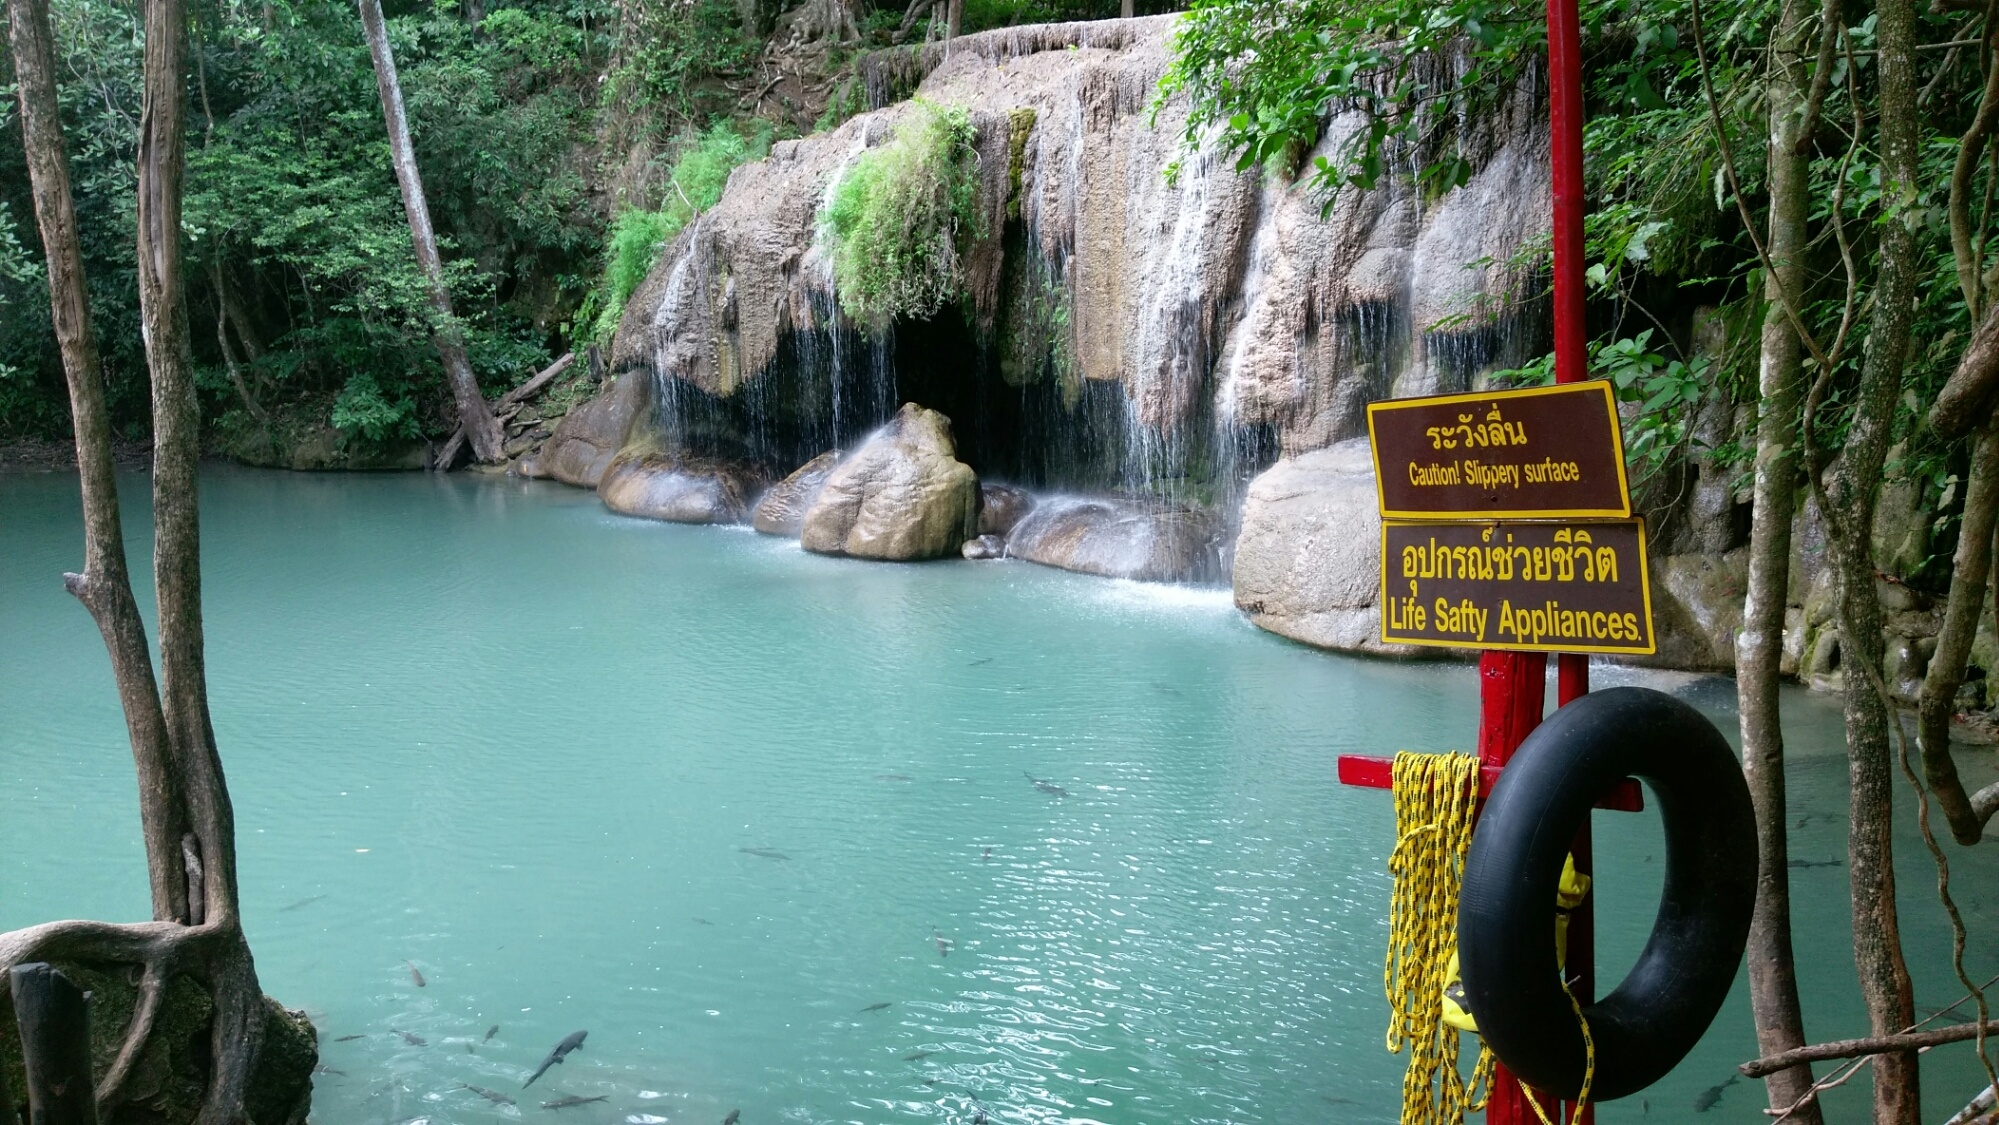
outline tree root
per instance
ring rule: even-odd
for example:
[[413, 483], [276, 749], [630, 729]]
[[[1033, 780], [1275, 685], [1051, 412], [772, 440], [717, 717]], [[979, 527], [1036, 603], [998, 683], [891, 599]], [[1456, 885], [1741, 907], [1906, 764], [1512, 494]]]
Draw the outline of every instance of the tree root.
[[206, 985], [214, 1005], [211, 1045], [212, 1071], [196, 1125], [246, 1125], [245, 1102], [265, 1023], [261, 993], [243, 934], [233, 917], [200, 926], [184, 926], [169, 922], [122, 924], [77, 920], [54, 922], [0, 934], [0, 997], [6, 996], [6, 969], [36, 961], [132, 964], [143, 967], [138, 996], [118, 1053], [96, 1092], [99, 1116], [106, 1117], [125, 1100], [125, 1087], [154, 1032], [169, 982], [183, 971]]

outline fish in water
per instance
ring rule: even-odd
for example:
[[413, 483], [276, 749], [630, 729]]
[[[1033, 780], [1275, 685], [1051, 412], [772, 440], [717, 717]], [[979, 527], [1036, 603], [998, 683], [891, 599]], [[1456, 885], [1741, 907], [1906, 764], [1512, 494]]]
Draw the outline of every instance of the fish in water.
[[764, 858], [776, 860], [789, 860], [789, 856], [773, 849], [760, 847], [739, 847], [739, 852]]
[[471, 1054], [476, 1053], [474, 1045], [469, 1039], [464, 1044], [466, 1053]]
[[982, 862], [987, 862], [990, 860], [993, 850], [992, 846], [988, 846], [983, 848], [981, 859]]
[[404, 962], [409, 969], [412, 980], [416, 987], [420, 988], [425, 987], [427, 983], [423, 975], [417, 967], [411, 962], [407, 960]]
[[498, 1025], [492, 1025], [487, 1030], [482, 1042], [488, 1042], [497, 1035], [500, 1029]]
[[418, 1035], [392, 1028], [391, 1030], [402, 1037], [409, 1044], [415, 1046], [427, 1046], [427, 1041]]
[[1038, 791], [1055, 797], [1065, 797], [1069, 794], [1064, 788], [1049, 781], [1036, 778], [1024, 772], [1026, 777]]
[[740, 1118], [740, 1109], [732, 1109], [723, 1120], [722, 1125], [736, 1125]]
[[885, 773], [876, 775], [876, 779], [882, 781], [905, 782], [911, 781], [913, 779], [908, 775], [897, 773]]
[[334, 1042], [347, 1042], [366, 1038], [366, 1034], [354, 1034], [338, 1037]]
[[932, 1056], [935, 1052], [926, 1050], [917, 1052], [903, 1058], [904, 1062], [917, 1062]]
[[603, 1095], [584, 1097], [586, 1096], [570, 1095], [551, 1101], [542, 1103], [542, 1109], [557, 1109], [574, 1107], [597, 1102], [607, 1101], [608, 1097]]
[[1697, 1096], [1694, 1103], [1695, 1112], [1705, 1112], [1714, 1107], [1721, 1100], [1725, 1090], [1736, 1083], [1739, 1079], [1740, 1075], [1733, 1075], [1725, 1081], [1707, 1089]]
[[281, 908], [279, 912], [289, 912], [296, 911], [324, 899], [326, 894], [312, 896]]
[[581, 1048], [588, 1032], [580, 1029], [566, 1037], [555, 1046], [530, 1078], [523, 1084], [523, 1088], [529, 1086], [545, 1072], [550, 1066], [562, 1063], [566, 1055]]
[[714, 924], [710, 921], [701, 917], [693, 917], [692, 920], [696, 924], [704, 926], [713, 926]]
[[985, 657], [970, 662], [970, 666], [979, 666], [993, 662], [994, 657]]
[[1815, 860], [1789, 860], [1788, 867], [1796, 869], [1801, 869], [1837, 867], [1842, 865], [1842, 861], [1838, 859]]
[[982, 1107], [976, 1111], [972, 1120], [972, 1125], [987, 1125], [988, 1121], [988, 1117], [986, 1112]]
[[512, 1098], [502, 1093], [478, 1086], [466, 1084], [461, 1084], [464, 1089], [474, 1092], [494, 1104], [511, 1106], [516, 1104]]
[[893, 1002], [882, 1002], [870, 1005], [860, 1010], [863, 1013], [870, 1013], [882, 1011], [891, 1007]]
[[320, 1064], [316, 1064], [314, 1068], [314, 1073], [320, 1073], [336, 1075], [346, 1077], [346, 1072]]
[[933, 927], [933, 936], [940, 959], [946, 958], [954, 943], [951, 939], [946, 938]]

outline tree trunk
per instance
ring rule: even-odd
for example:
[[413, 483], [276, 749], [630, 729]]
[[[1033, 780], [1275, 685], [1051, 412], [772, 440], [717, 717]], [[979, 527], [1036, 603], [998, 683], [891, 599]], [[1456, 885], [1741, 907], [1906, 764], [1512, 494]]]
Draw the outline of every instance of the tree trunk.
[[434, 320], [433, 337], [464, 428], [478, 461], [493, 464], [502, 459], [502, 434], [490, 408], [480, 392], [462, 344], [462, 334], [452, 310], [425, 196], [414, 156], [396, 68], [387, 38], [379, 0], [358, 0], [363, 29], [369, 43], [391, 149], [392, 160], [403, 199], [418, 264], [426, 280]]
[[1134, 0], [1122, 0], [1120, 16], [1127, 19], [1133, 18], [1135, 14], [1135, 4]]
[[1995, 516], [1999, 516], [1999, 435], [1989, 428], [1977, 435], [1967, 476], [1964, 507], [1945, 611], [1937, 639], [1937, 648], [1926, 670], [1919, 702], [1919, 739], [1926, 778], [1955, 840], [1968, 847], [1981, 841], [1985, 826], [1999, 806], [1999, 782], [1974, 795], [1967, 793], [1950, 752], [1950, 729], [1970, 653], [1984, 605], [1994, 546]]
[[1999, 305], [1979, 313], [1985, 286], [1977, 267], [1985, 246], [1982, 232], [1974, 233], [1969, 201], [1973, 176], [1999, 112], [1999, 67], [1990, 67], [1975, 118], [1960, 141], [1949, 203], [1952, 244], [1962, 294], [1977, 326], [1954, 372], [1932, 405], [1926, 421], [1939, 437], [1950, 439], [1977, 430], [1966, 486], [1964, 508], [1946, 607], [1935, 653], [1926, 670], [1919, 706], [1919, 736], [1926, 779], [1956, 841], [1968, 847], [1981, 842], [1987, 824], [1999, 808], [1999, 782], [1975, 794], [1967, 792], [1950, 753], [1950, 728], [1985, 599], [1994, 545], [1995, 516], [1999, 516], [1999, 433], [1994, 430], [1993, 394], [1999, 387]]
[[232, 813], [209, 721], [203, 667], [196, 476], [199, 414], [186, 346], [186, 319], [180, 280], [181, 179], [184, 160], [184, 14], [180, 0], [147, 0], [144, 10], [144, 97], [138, 158], [138, 269], [142, 324], [153, 388], [155, 576], [160, 634], [159, 678], [156, 682], [125, 566], [102, 380], [89, 320], [71, 189], [53, 81], [53, 58], [45, 0], [9, 0], [9, 23], [35, 207], [49, 265], [51, 303], [71, 396], [84, 509], [85, 569], [64, 582], [93, 615], [107, 644], [134, 754], [155, 922], [124, 926], [90, 922], [56, 922], [0, 935], [0, 969], [43, 959], [130, 963], [143, 968], [133, 1017], [96, 1093], [100, 1115], [123, 1103], [122, 1089], [150, 1038], [171, 978], [183, 972], [205, 985], [214, 1002], [210, 1079], [198, 1120], [203, 1125], [234, 1125], [244, 1120], [244, 1099], [264, 1026], [263, 998], [238, 916]]
[[[1920, 265], [1907, 218], [1918, 202], [1918, 129], [1914, 66], [1915, 14], [1912, 0], [1877, 0], [1879, 125], [1884, 183], [1874, 310], [1843, 450], [1827, 477], [1826, 497], [1836, 575], [1850, 787], [1849, 864], [1856, 969], [1873, 1033], [1896, 1034], [1914, 1022], [1911, 985], [1900, 941], [1893, 866], [1892, 724], [1898, 723], [1880, 678], [1883, 645], [1871, 541], [1876, 499], [1907, 350]], [[1876, 1125], [1920, 1125], [1917, 1057], [1913, 1051], [1882, 1055], [1873, 1064]]]
[[[1805, 1045], [1790, 926], [1785, 765], [1779, 691], [1798, 458], [1796, 447], [1801, 401], [1801, 342], [1783, 307], [1784, 293], [1802, 293], [1809, 195], [1808, 158], [1797, 150], [1806, 101], [1803, 55], [1810, 22], [1806, 0], [1784, 0], [1774, 38], [1768, 91], [1770, 208], [1768, 250], [1778, 276], [1766, 278], [1766, 311], [1761, 333], [1760, 396], [1748, 584], [1737, 656], [1737, 677], [1744, 769], [1756, 812], [1759, 847], [1759, 883], [1747, 954], [1752, 1005], [1761, 1053], [1773, 1055]], [[1770, 1074], [1765, 1083], [1770, 1106], [1779, 1113], [1804, 1100], [1814, 1080], [1809, 1064]], [[1814, 1099], [1791, 1115], [1798, 1125], [1820, 1125], [1823, 1113]]]
[[111, 432], [83, 272], [70, 175], [58, 110], [46, 0], [9, 0], [10, 39], [18, 87], [24, 145], [38, 224], [45, 252], [52, 315], [70, 395], [84, 518], [84, 565], [81, 573], [64, 576], [66, 587], [88, 608], [106, 643], [126, 722], [141, 794], [141, 817], [155, 920], [181, 920], [186, 914], [185, 882], [179, 859], [179, 840], [186, 831], [147, 639], [130, 585], [119, 515]]
[[237, 337], [243, 342], [250, 361], [254, 362], [258, 349], [251, 341], [252, 337], [227, 289], [221, 266], [218, 262], [211, 262], [211, 284], [215, 294], [217, 343], [226, 369], [246, 411], [261, 425], [268, 425], [270, 418], [250, 388], [229, 336], [229, 325], [234, 320]]
[[947, 9], [946, 40], [955, 40], [961, 33], [964, 0], [948, 0]]

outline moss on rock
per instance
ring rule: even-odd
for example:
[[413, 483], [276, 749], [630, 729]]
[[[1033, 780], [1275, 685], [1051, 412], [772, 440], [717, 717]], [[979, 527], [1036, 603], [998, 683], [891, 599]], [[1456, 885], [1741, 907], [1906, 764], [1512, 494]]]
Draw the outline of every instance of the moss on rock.
[[[208, 1083], [213, 1005], [209, 993], [184, 973], [171, 980], [152, 1036], [126, 1083], [127, 1100], [105, 1119], [102, 1125], [187, 1125], [196, 1119]], [[288, 1010], [266, 996], [263, 1038], [245, 1104], [250, 1118], [259, 1125], [302, 1125], [310, 1111], [312, 1074], [318, 1060], [316, 1031], [304, 1013]], [[89, 994], [94, 1079], [101, 1080], [118, 1053], [137, 998], [139, 972], [135, 966], [59, 963], [56, 967]], [[19, 1034], [10, 1005], [0, 1005], [0, 1072], [19, 1104], [24, 1102], [25, 1076]]]

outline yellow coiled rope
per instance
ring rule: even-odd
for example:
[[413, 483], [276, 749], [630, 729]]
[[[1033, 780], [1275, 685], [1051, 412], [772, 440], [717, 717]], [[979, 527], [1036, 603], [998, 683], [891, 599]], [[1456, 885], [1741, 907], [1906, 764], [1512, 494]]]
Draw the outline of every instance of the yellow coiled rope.
[[1459, 893], [1477, 802], [1480, 768], [1478, 759], [1469, 755], [1397, 753], [1392, 774], [1398, 840], [1388, 863], [1393, 880], [1389, 945], [1383, 980], [1392, 1013], [1385, 1046], [1392, 1053], [1411, 1050], [1403, 1085], [1402, 1125], [1462, 1125], [1466, 1114], [1483, 1108], [1490, 1092], [1493, 1059], [1482, 1043], [1469, 1087], [1459, 1073], [1459, 1033], [1441, 1020], [1446, 970], [1454, 952]]

